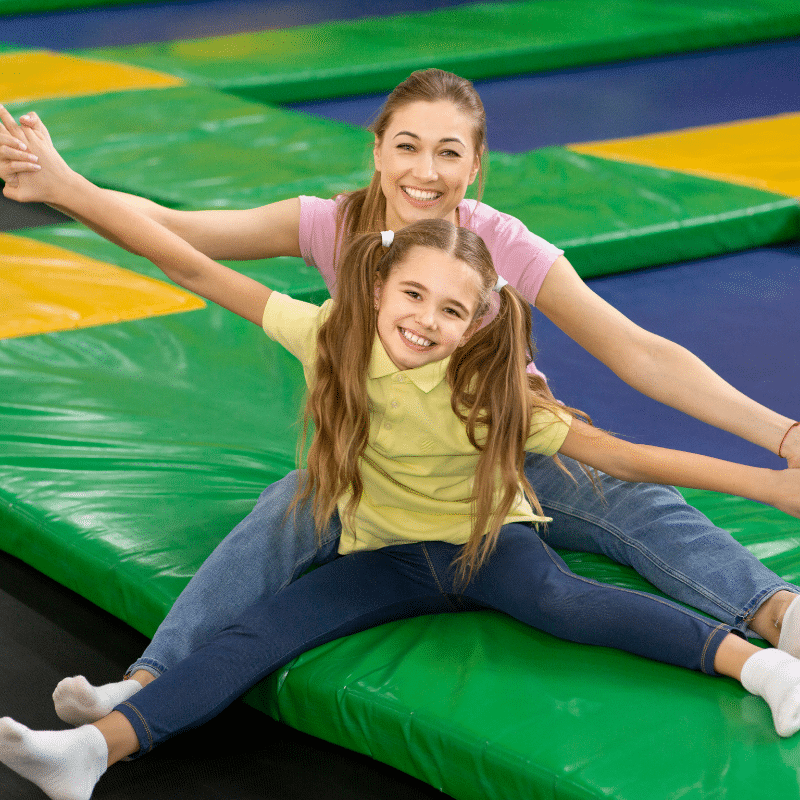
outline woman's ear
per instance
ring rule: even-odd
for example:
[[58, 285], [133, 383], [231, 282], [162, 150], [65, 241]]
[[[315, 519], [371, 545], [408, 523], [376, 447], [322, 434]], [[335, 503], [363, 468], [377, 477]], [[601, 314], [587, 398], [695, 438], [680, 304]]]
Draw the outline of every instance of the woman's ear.
[[381, 162], [380, 145], [381, 143], [379, 138], [376, 134], [373, 149], [373, 155], [374, 165], [375, 171], [380, 172], [381, 170]]
[[374, 306], [376, 311], [379, 310], [380, 304], [381, 293], [382, 285], [380, 279], [376, 277], [374, 288]]
[[470, 175], [469, 184], [470, 186], [474, 182], [480, 170], [481, 164], [481, 160], [484, 150], [480, 151], [482, 152], [476, 153]]

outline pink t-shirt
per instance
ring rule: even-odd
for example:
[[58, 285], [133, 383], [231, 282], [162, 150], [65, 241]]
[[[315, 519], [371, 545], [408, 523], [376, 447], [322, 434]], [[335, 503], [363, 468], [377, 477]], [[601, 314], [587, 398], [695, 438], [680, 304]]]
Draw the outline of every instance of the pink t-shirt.
[[[459, 206], [459, 219], [462, 225], [477, 233], [484, 241], [492, 257], [496, 271], [521, 293], [533, 305], [548, 271], [563, 251], [531, 232], [517, 219], [474, 200], [464, 199]], [[301, 254], [307, 264], [319, 270], [330, 292], [334, 293], [336, 279], [334, 265], [337, 201], [309, 196], [301, 196], [299, 239]], [[539, 373], [532, 364], [528, 371]]]

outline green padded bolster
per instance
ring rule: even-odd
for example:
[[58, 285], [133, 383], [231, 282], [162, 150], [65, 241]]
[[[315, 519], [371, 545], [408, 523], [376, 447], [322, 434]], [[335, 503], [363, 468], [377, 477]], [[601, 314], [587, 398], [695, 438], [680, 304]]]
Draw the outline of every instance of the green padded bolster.
[[436, 66], [475, 79], [614, 61], [785, 37], [800, 34], [800, 8], [794, 0], [711, 0], [700, 4], [690, 1], [617, 0], [600, 5], [593, 0], [530, 0], [522, 2], [472, 4], [430, 12], [324, 23], [309, 26], [187, 41], [76, 51], [82, 54], [140, 65], [261, 101], [288, 102], [388, 91], [415, 69]]
[[[303, 193], [326, 197], [367, 184], [372, 172], [369, 134], [356, 127], [262, 105], [196, 86], [40, 101], [36, 106], [66, 159], [74, 168], [101, 185], [145, 196], [170, 206], [189, 208], [248, 208]], [[790, 240], [800, 235], [800, 202], [796, 199], [704, 178], [582, 155], [557, 146], [522, 154], [490, 153], [485, 202], [520, 219], [534, 232], [562, 247], [581, 275], [587, 277], [720, 254]], [[103, 121], [103, 140], [97, 141], [98, 119]]]

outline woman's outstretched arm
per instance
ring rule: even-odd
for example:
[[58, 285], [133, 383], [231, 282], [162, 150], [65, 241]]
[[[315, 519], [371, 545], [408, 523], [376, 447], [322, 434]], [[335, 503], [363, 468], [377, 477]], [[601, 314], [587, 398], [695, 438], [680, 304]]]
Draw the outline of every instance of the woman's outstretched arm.
[[559, 452], [606, 473], [621, 480], [671, 485], [714, 491], [743, 497], [773, 506], [795, 517], [800, 517], [800, 469], [774, 470], [748, 466], [687, 452], [631, 443], [575, 419]]
[[[793, 420], [752, 400], [726, 382], [701, 360], [680, 345], [641, 328], [593, 292], [581, 279], [563, 255], [551, 267], [536, 299], [536, 307], [569, 336], [607, 366], [624, 381], [647, 396], [776, 453]], [[800, 426], [788, 432], [780, 453], [787, 458], [790, 467], [800, 467]]]
[[37, 157], [41, 170], [19, 174], [19, 186], [12, 193], [20, 192], [30, 199], [50, 204], [63, 209], [131, 252], [145, 257], [161, 269], [167, 277], [187, 289], [230, 310], [260, 326], [271, 290], [257, 282], [212, 260], [179, 236], [138, 210], [114, 193], [104, 191], [70, 169], [54, 148], [45, 129], [23, 127], [21, 131], [29, 151]]
[[[229, 260], [248, 260], [281, 256], [300, 256], [299, 239], [300, 204], [297, 197], [246, 210], [215, 210], [187, 211], [167, 208], [145, 198], [107, 189], [98, 189], [108, 197], [116, 197], [187, 241], [195, 248], [211, 258]], [[20, 202], [28, 202], [36, 200], [26, 189], [25, 181], [20, 187], [20, 177], [40, 169], [36, 155], [28, 149], [23, 129], [34, 130], [49, 141], [50, 137], [45, 126], [34, 112], [24, 116], [18, 124], [7, 110], [0, 104], [0, 178], [6, 182], [5, 196]], [[74, 210], [51, 203], [55, 208], [85, 224], [87, 220], [79, 218]]]

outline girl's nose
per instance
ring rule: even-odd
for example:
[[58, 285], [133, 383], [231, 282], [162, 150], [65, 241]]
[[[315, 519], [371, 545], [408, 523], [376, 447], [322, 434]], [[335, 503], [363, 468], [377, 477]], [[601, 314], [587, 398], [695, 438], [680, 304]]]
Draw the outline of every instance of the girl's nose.
[[419, 324], [430, 330], [434, 329], [436, 327], [434, 308], [420, 308], [416, 316]]

